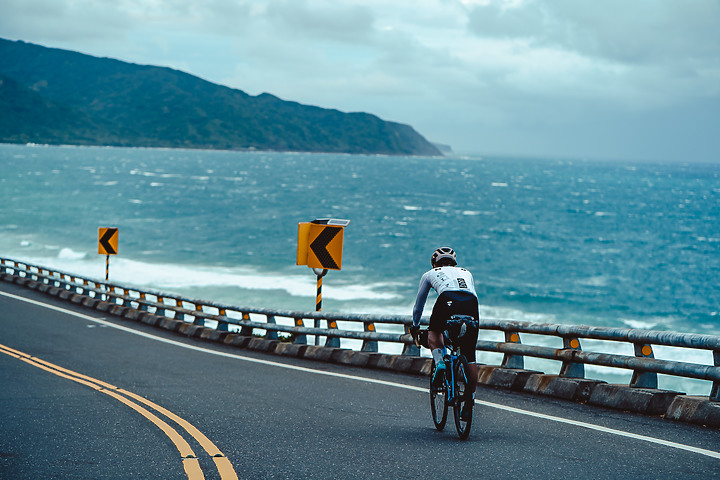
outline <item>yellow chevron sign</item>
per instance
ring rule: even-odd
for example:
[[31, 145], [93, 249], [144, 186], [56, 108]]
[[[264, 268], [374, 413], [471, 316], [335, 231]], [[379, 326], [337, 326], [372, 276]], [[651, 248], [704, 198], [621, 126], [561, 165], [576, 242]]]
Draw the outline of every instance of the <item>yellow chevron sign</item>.
[[298, 230], [297, 265], [306, 265], [311, 268], [316, 268], [334, 270], [340, 270], [342, 265], [342, 257], [344, 233], [344, 227], [350, 222], [345, 220], [321, 219], [311, 222], [298, 224]]
[[105, 255], [116, 255], [118, 251], [118, 238], [119, 232], [118, 228], [110, 228], [102, 227], [98, 229], [98, 254]]

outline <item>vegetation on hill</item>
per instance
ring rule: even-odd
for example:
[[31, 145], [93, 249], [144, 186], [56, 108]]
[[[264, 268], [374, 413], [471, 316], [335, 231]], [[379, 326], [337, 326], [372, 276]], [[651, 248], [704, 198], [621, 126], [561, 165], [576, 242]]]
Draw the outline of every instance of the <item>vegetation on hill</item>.
[[169, 68], [134, 64], [21, 42], [0, 39], [0, 142], [185, 148], [236, 149], [412, 155], [441, 155], [440, 151], [408, 125], [385, 121], [369, 113], [348, 113], [286, 101], [269, 94], [252, 96], [242, 91], [215, 84], [186, 73]]

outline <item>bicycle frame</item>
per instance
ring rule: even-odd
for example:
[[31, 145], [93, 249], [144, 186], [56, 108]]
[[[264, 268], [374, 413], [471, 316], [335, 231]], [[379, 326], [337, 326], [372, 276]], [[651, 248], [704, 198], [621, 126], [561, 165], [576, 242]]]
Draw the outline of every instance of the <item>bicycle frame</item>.
[[[463, 420], [462, 411], [466, 406], [468, 377], [467, 378], [468, 365], [467, 361], [460, 351], [460, 346], [454, 344], [445, 334], [445, 348], [443, 354], [445, 366], [445, 373], [442, 379], [442, 386], [434, 386], [431, 379], [430, 392], [431, 411], [436, 430], [443, 431], [446, 422], [448, 409], [452, 405], [455, 425], [459, 437], [464, 440], [468, 438], [472, 421], [472, 414]], [[457, 377], [462, 374], [462, 378]]]
[[455, 389], [455, 368], [460, 355], [458, 347], [452, 347], [444, 357], [449, 375], [446, 374], [444, 381], [446, 383], [448, 390], [448, 395], [447, 402], [449, 405], [453, 405], [457, 397], [457, 393]]

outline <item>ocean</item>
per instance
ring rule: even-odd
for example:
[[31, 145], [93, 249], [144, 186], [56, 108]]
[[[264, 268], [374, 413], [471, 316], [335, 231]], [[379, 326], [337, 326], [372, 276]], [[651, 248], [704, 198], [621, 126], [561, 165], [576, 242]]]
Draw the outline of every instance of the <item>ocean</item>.
[[244, 306], [314, 311], [316, 278], [309, 268], [295, 265], [298, 223], [326, 217], [347, 219], [341, 271], [330, 271], [323, 282], [323, 311], [410, 315], [420, 277], [430, 266], [430, 255], [436, 247], [448, 245], [457, 251], [459, 263], [473, 272], [481, 306], [481, 315], [537, 322], [644, 328], [720, 335], [720, 163], [603, 160], [472, 155], [455, 155], [438, 158], [291, 153], [0, 145], [0, 255], [95, 278], [105, 278], [105, 257], [97, 254], [98, 226], [119, 227], [119, 252], [110, 262], [111, 281]]

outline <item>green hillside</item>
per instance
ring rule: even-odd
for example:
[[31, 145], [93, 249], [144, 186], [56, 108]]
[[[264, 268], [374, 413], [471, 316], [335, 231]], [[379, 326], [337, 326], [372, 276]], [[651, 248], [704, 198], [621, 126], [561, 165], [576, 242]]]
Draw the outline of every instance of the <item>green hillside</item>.
[[270, 94], [251, 96], [242, 91], [214, 84], [183, 72], [168, 68], [133, 64], [106, 58], [100, 58], [69, 51], [0, 39], [0, 142], [186, 148], [234, 149], [412, 155], [441, 155], [440, 151], [408, 125], [385, 121], [368, 113], [347, 113], [282, 100]]

